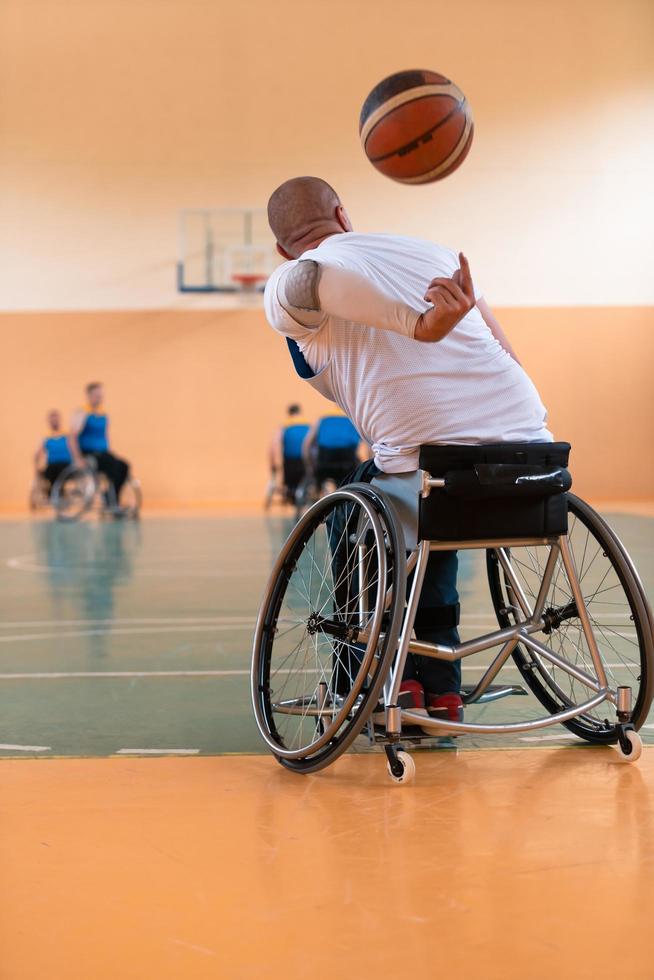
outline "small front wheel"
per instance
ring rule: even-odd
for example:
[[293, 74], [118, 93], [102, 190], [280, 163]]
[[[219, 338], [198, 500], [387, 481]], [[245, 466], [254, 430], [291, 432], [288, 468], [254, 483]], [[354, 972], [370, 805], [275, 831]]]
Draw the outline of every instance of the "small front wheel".
[[643, 744], [641, 737], [635, 730], [626, 730], [619, 738], [616, 744], [616, 748], [619, 755], [620, 761], [628, 763], [636, 762], [642, 754]]
[[411, 782], [415, 779], [416, 771], [416, 765], [412, 756], [408, 753], [404, 751], [397, 751], [396, 756], [397, 761], [402, 767], [402, 773], [393, 772], [390, 762], [387, 762], [387, 770], [392, 781], [396, 784], [406, 784]]

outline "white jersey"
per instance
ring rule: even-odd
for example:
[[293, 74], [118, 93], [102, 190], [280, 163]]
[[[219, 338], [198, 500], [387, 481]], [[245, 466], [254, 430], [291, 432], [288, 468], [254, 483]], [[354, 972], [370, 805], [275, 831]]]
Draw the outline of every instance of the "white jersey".
[[[475, 444], [505, 441], [552, 441], [552, 436], [546, 427], [546, 412], [537, 391], [525, 371], [497, 342], [475, 306], [442, 341], [427, 344], [396, 333], [326, 315], [317, 328], [298, 324], [281, 305], [277, 296], [277, 282], [295, 261], [280, 265], [269, 279], [265, 292], [265, 316], [276, 331], [295, 341], [315, 377], [307, 379], [343, 409], [372, 448], [377, 466], [386, 473], [401, 473], [417, 469], [420, 444]], [[429, 307], [423, 298], [429, 281], [438, 276], [450, 277], [459, 266], [457, 253], [430, 242], [391, 235], [344, 233], [332, 235], [300, 258], [331, 266], [346, 268], [367, 277], [386, 293], [422, 313]]]

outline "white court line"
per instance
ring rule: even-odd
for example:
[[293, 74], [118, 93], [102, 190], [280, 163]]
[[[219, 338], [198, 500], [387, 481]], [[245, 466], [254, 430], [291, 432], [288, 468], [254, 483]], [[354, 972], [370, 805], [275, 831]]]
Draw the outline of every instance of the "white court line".
[[31, 752], [40, 752], [51, 751], [51, 747], [43, 746], [35, 746], [23, 745], [4, 743], [0, 743], [0, 750], [22, 751]]
[[[88, 626], [103, 625], [109, 627], [115, 624], [124, 625], [153, 624], [217, 624], [255, 625], [256, 620], [255, 616], [237, 615], [216, 615], [218, 616], [142, 617], [91, 619], [63, 619], [37, 620], [18, 620], [0, 621], [0, 629], [29, 627], [66, 626]], [[463, 621], [459, 625], [464, 629], [469, 622], [490, 627], [498, 625], [496, 621], [482, 613], [471, 613], [466, 615]], [[630, 627], [632, 633], [636, 630]]]
[[557, 741], [561, 740], [577, 742], [584, 741], [571, 734], [562, 734], [564, 733], [556, 735], [520, 736], [520, 740], [529, 742], [552, 741]]
[[[78, 679], [123, 678], [191, 677], [250, 676], [250, 669], [235, 669], [195, 670], [184, 670], [118, 671], [38, 672], [0, 673], [0, 680]], [[488, 669], [488, 665], [462, 665], [462, 672], [480, 672]], [[513, 664], [503, 666], [502, 671], [518, 671], [517, 666]], [[615, 669], [625, 666], [622, 664], [605, 664], [606, 667]], [[278, 672], [283, 674], [292, 673], [292, 670], [283, 669]], [[318, 669], [304, 673], [320, 673]]]
[[[47, 679], [68, 679], [131, 678], [209, 676], [234, 676], [249, 675], [251, 671], [242, 669], [232, 670], [212, 670], [134, 671], [56, 672], [21, 673], [0, 673], [0, 680]], [[279, 671], [282, 673], [291, 671]]]
[[9, 621], [0, 622], [0, 629], [30, 627], [93, 626], [102, 626], [111, 627], [116, 624], [121, 625], [156, 625], [179, 624], [214, 624], [255, 625], [255, 619], [247, 616], [227, 616], [201, 617], [143, 617], [125, 618], [83, 619], [33, 620]]
[[[242, 568], [230, 569], [218, 569], [214, 567], [206, 570], [180, 569], [179, 564], [180, 558], [162, 559], [161, 564], [170, 567], [154, 568], [137, 565], [134, 570], [135, 576], [176, 577], [182, 578], [197, 577], [205, 578], [246, 577], [265, 576], [269, 574], [271, 566], [267, 564], [258, 568], [253, 568], [250, 564], [246, 570]], [[50, 573], [62, 570], [70, 572], [71, 568], [83, 571], [87, 569], [88, 565], [77, 565], [73, 562], [69, 565], [56, 564], [50, 565], [42, 564], [32, 555], [24, 555], [10, 558], [5, 560], [5, 565], [10, 569], [24, 572], [43, 573]]]
[[[24, 620], [0, 621], [0, 629], [30, 627], [29, 628], [55, 626], [103, 626], [110, 627], [115, 624], [126, 625], [152, 624], [156, 625], [177, 624], [214, 624], [255, 625], [256, 617], [242, 615], [238, 616], [218, 615], [219, 616], [177, 617], [146, 617], [91, 619]], [[482, 614], [471, 614], [466, 617], [466, 622], [474, 622], [482, 625], [497, 626], [497, 622]], [[460, 626], [466, 626], [465, 622]]]
[[159, 755], [163, 754], [168, 755], [192, 755], [199, 754], [200, 749], [179, 749], [157, 748], [125, 748], [117, 750], [116, 755]]
[[97, 636], [147, 635], [173, 633], [208, 633], [250, 629], [254, 628], [254, 623], [250, 622], [246, 624], [239, 624], [191, 625], [115, 628], [68, 631], [59, 631], [47, 633], [41, 633], [5, 635], [0, 636], [0, 644], [14, 643], [40, 640]]
[[[54, 632], [24, 633], [5, 635], [0, 635], [0, 644], [5, 644], [67, 638], [81, 638], [93, 636], [124, 636], [147, 635], [178, 633], [205, 633], [237, 631], [254, 629], [254, 621], [247, 622], [219, 623], [203, 625], [187, 624], [159, 626], [149, 626], [115, 627], [110, 625], [105, 628], [82, 630], [58, 630]], [[625, 638], [630, 638], [622, 634], [617, 634]], [[606, 666], [625, 666], [619, 664]]]

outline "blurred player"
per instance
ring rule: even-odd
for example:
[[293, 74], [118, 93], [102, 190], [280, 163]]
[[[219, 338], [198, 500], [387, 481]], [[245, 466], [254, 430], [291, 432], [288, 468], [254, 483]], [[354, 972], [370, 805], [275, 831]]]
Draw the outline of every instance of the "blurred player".
[[72, 456], [67, 435], [62, 432], [61, 412], [53, 409], [48, 412], [46, 419], [50, 433], [40, 442], [34, 457], [36, 475], [44, 479], [48, 485], [48, 494], [58, 476], [72, 463]]
[[99, 382], [91, 382], [86, 387], [87, 405], [85, 409], [78, 410], [73, 416], [69, 441], [74, 462], [81, 467], [85, 466], [84, 457], [92, 457], [96, 462], [98, 471], [106, 475], [114, 489], [116, 502], [120, 505], [120, 493], [129, 473], [129, 464], [112, 453], [109, 448], [109, 419], [103, 407], [104, 397], [103, 385]]
[[286, 424], [280, 427], [273, 438], [270, 449], [270, 467], [272, 475], [272, 486], [279, 485], [280, 479], [287, 502], [294, 502], [297, 489], [305, 474], [305, 466], [303, 458], [303, 443], [310, 429], [309, 424], [301, 417], [301, 407], [297, 404], [290, 404], [287, 409], [287, 419]]
[[320, 418], [311, 428], [304, 442], [303, 449], [304, 462], [308, 472], [312, 476], [319, 488], [327, 481], [332, 481], [338, 485], [355, 469], [359, 462], [358, 452], [361, 441], [359, 434], [349, 418], [341, 412], [335, 411]]

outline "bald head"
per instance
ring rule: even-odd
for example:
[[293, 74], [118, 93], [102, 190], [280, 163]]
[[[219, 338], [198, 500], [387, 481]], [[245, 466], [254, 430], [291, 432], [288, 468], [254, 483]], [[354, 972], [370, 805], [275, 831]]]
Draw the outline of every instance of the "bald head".
[[334, 189], [321, 178], [305, 176], [289, 179], [274, 191], [268, 203], [268, 218], [271, 229], [284, 254], [295, 258], [324, 238], [335, 233], [352, 230], [348, 218]]

